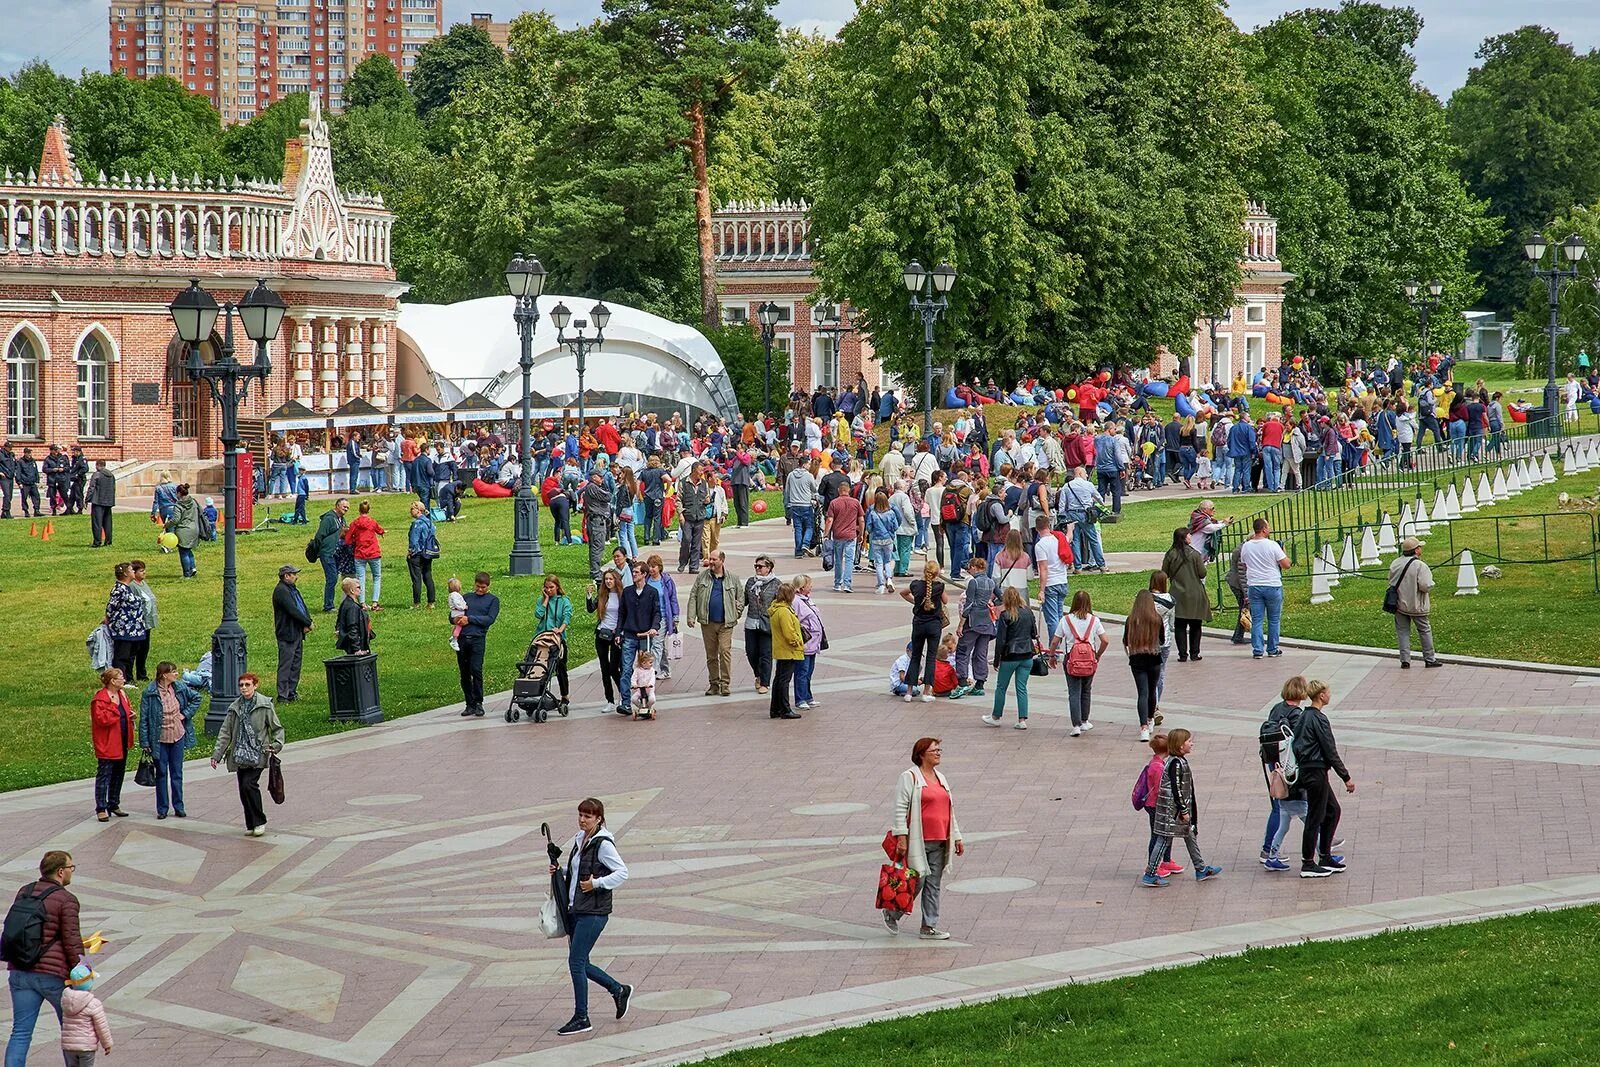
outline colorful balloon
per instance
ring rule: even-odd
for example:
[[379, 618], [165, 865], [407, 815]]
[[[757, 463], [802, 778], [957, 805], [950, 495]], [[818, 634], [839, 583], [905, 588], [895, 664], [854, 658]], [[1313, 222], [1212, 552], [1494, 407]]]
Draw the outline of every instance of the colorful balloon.
[[163, 548], [170, 551], [178, 546], [178, 538], [176, 534], [172, 532], [163, 532], [158, 537], [158, 544]]
[[752, 506], [752, 510], [757, 514], [765, 514], [768, 509], [767, 501], [757, 499]]

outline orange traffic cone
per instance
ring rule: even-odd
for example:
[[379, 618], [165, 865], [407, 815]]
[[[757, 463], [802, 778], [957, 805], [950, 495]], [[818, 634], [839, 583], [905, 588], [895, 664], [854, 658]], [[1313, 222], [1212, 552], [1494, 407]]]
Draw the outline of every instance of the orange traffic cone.
[[41, 540], [48, 542], [52, 537], [54, 533], [53, 526], [53, 520], [48, 520], [41, 536]]
[[31, 538], [38, 536], [38, 530], [37, 523], [34, 522], [30, 524], [29, 537]]

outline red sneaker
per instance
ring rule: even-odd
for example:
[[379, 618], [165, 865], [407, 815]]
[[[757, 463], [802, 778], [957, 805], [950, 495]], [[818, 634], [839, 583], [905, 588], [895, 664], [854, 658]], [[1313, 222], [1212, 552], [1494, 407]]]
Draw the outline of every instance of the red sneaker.
[[1168, 877], [1177, 873], [1182, 873], [1185, 869], [1182, 865], [1169, 861], [1158, 864], [1157, 873], [1158, 877]]

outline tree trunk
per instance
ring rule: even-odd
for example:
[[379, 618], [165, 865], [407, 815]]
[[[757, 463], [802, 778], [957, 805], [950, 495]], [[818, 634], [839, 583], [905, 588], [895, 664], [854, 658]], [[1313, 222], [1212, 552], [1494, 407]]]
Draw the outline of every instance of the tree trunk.
[[695, 187], [695, 204], [703, 321], [707, 329], [717, 329], [721, 326], [711, 225], [712, 215], [707, 168], [706, 122], [703, 103], [697, 101], [692, 107], [689, 115], [692, 124], [691, 145]]

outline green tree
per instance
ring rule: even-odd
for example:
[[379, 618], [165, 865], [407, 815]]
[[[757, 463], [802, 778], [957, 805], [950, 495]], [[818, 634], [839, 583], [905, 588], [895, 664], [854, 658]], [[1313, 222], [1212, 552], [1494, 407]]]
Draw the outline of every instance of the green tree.
[[709, 176], [713, 202], [719, 205], [762, 200], [797, 201], [808, 199], [817, 155], [826, 148], [817, 124], [817, 73], [833, 42], [822, 36], [789, 29], [780, 38], [783, 66], [767, 85], [735, 90], [725, 113], [712, 136], [709, 159]]
[[1580, 57], [1551, 30], [1527, 25], [1513, 32], [1487, 38], [1476, 55], [1481, 62], [1449, 100], [1448, 117], [1454, 140], [1461, 150], [1460, 167], [1473, 194], [1485, 199], [1504, 225], [1500, 241], [1473, 249], [1472, 263], [1484, 280], [1486, 305], [1503, 312], [1518, 306], [1527, 288], [1527, 267], [1521, 250], [1524, 238], [1576, 204], [1591, 204], [1600, 193], [1600, 58], [1591, 52]]
[[1307, 10], [1284, 16], [1251, 35], [1251, 76], [1271, 113], [1276, 134], [1256, 157], [1249, 182], [1279, 219], [1279, 258], [1301, 281], [1285, 307], [1285, 336], [1301, 336], [1326, 365], [1352, 356], [1377, 360], [1417, 344], [1417, 320], [1400, 291], [1406, 278], [1439, 278], [1444, 284], [1444, 301], [1433, 317], [1429, 335], [1442, 350], [1464, 339], [1468, 327], [1460, 312], [1473, 305], [1482, 291], [1466, 260], [1471, 247], [1497, 239], [1497, 227], [1459, 177], [1441, 104], [1414, 83], [1415, 63], [1411, 53], [1422, 23], [1415, 11], [1348, 2], [1338, 10]]
[[119, 173], [191, 176], [219, 174], [228, 169], [222, 148], [223, 138], [220, 118], [206, 98], [188, 92], [177, 80], [164, 76], [143, 80], [132, 80], [122, 75], [85, 72], [71, 101], [67, 117], [78, 164], [87, 176], [103, 168], [108, 174]]
[[456, 24], [445, 34], [430, 40], [419, 50], [411, 78], [411, 91], [418, 114], [425, 118], [450, 102], [461, 89], [475, 79], [495, 74], [503, 65], [504, 57], [485, 31], [469, 24]]
[[71, 113], [78, 88], [76, 81], [54, 72], [46, 63], [35, 62], [24, 66], [11, 80], [0, 80], [0, 166], [8, 166], [22, 173], [39, 165], [46, 128], [56, 115]]
[[286, 141], [301, 134], [301, 123], [309, 114], [309, 96], [305, 93], [296, 93], [278, 100], [259, 112], [247, 122], [234, 125], [224, 130], [222, 147], [229, 173], [243, 177], [276, 180], [282, 179]]
[[718, 352], [735, 391], [741, 412], [752, 415], [763, 410], [762, 404], [769, 388], [773, 406], [780, 414], [789, 394], [789, 357], [775, 346], [772, 352], [770, 386], [768, 385], [766, 352], [756, 331], [748, 326], [726, 326], [702, 331]]
[[709, 328], [717, 328], [720, 318], [711, 230], [711, 195], [708, 171], [708, 146], [716, 123], [729, 107], [734, 93], [739, 87], [766, 84], [782, 62], [777, 42], [778, 23], [769, 10], [774, 0], [604, 0], [602, 8], [608, 19], [601, 30], [651, 90], [664, 93], [676, 100], [690, 127], [684, 142], [692, 178], [702, 321]]
[[343, 97], [346, 110], [365, 107], [388, 105], [412, 107], [413, 102], [410, 91], [389, 58], [382, 53], [374, 52], [361, 61], [352, 72], [346, 84]]

